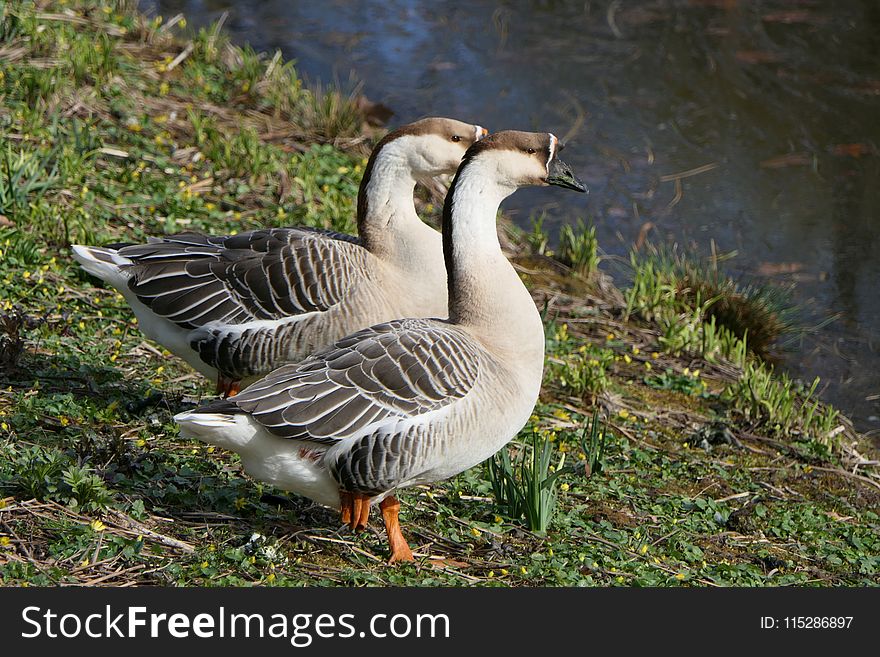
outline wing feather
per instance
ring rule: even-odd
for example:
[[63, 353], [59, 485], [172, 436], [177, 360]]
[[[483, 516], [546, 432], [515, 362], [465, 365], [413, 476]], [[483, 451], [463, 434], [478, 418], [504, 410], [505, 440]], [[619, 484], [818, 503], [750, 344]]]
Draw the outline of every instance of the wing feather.
[[[334, 444], [364, 433], [370, 426], [379, 424], [391, 426], [402, 420], [411, 423], [464, 397], [472, 388], [482, 363], [486, 361], [482, 348], [465, 333], [453, 325], [437, 320], [398, 320], [360, 331], [298, 364], [285, 366], [250, 386], [229, 400], [278, 436]], [[443, 349], [430, 348], [437, 343], [443, 343]]]
[[[191, 329], [213, 322], [237, 324], [258, 320], [278, 320], [306, 313], [327, 310], [342, 300], [352, 285], [366, 274], [368, 254], [355, 238], [328, 231], [305, 229], [266, 229], [233, 236], [215, 237], [186, 233], [150, 241], [146, 244], [122, 246], [119, 254], [131, 261], [129, 285], [138, 298], [155, 312], [185, 328]], [[200, 304], [197, 298], [207, 299], [222, 294], [221, 304]]]

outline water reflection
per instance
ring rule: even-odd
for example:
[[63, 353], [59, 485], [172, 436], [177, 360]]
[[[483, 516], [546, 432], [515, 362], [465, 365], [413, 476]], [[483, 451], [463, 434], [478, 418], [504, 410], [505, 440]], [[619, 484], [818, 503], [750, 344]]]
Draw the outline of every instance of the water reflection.
[[[227, 26], [236, 38], [265, 50], [280, 49], [313, 79], [346, 81], [351, 70], [364, 82], [367, 95], [396, 109], [398, 122], [429, 114], [453, 115], [494, 128], [549, 129], [569, 136], [568, 158], [584, 175], [592, 193], [587, 201], [564, 200], [537, 189], [513, 198], [515, 218], [525, 225], [529, 208], [544, 206], [552, 223], [583, 215], [593, 219], [605, 250], [624, 255], [647, 221], [655, 226], [652, 239], [673, 239], [706, 250], [713, 239], [720, 250], [738, 250], [735, 266], [743, 276], [762, 271], [784, 281], [794, 280], [804, 323], [816, 325], [837, 312], [840, 319], [801, 339], [785, 361], [791, 372], [809, 379], [819, 373], [827, 383], [826, 397], [858, 416], [864, 429], [880, 427], [880, 401], [865, 399], [880, 393], [880, 359], [875, 338], [880, 328], [878, 238], [880, 121], [880, 2], [856, 0], [825, 5], [778, 0], [758, 3], [735, 0], [580, 1], [472, 0], [383, 0], [304, 2], [273, 0], [157, 0], [141, 4], [167, 16], [183, 10], [194, 24], [231, 12]], [[697, 171], [676, 184], [670, 174]]]

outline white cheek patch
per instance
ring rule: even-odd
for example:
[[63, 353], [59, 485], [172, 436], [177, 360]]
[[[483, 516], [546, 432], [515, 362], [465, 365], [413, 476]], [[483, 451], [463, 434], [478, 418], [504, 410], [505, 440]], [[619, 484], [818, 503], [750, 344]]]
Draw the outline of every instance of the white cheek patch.
[[551, 133], [548, 133], [550, 138], [550, 144], [548, 150], [548, 158], [546, 166], [548, 176], [550, 175], [549, 172], [550, 163], [552, 162], [556, 155], [557, 151], [558, 140], [556, 136]]
[[474, 125], [475, 131], [475, 141], [478, 141], [483, 137], [484, 133], [484, 128], [478, 125]]

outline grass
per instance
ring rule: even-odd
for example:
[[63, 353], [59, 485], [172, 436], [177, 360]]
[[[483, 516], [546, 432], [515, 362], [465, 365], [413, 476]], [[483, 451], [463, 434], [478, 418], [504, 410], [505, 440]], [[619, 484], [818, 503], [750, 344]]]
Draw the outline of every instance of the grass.
[[[211, 385], [142, 337], [123, 299], [79, 270], [70, 257], [69, 244], [129, 241], [183, 229], [220, 233], [296, 223], [353, 231], [354, 196], [371, 136], [351, 117], [350, 94], [305, 88], [291, 62], [230, 45], [220, 28], [189, 32], [180, 20], [140, 16], [125, 3], [68, 1], [2, 5], [0, 24], [0, 316], [0, 583], [7, 585], [222, 585], [666, 586], [875, 585], [880, 575], [880, 479], [871, 447], [817, 397], [819, 387], [800, 387], [764, 365], [739, 335], [703, 304], [717, 293], [688, 297], [668, 279], [643, 273], [638, 294], [597, 290], [579, 276], [565, 276], [564, 287], [532, 262], [521, 271], [539, 307], [545, 308], [548, 364], [540, 401], [521, 435], [489, 465], [429, 488], [419, 486], [402, 492], [404, 530], [420, 562], [389, 568], [381, 532], [349, 533], [330, 511], [247, 478], [234, 455], [179, 438], [172, 415], [211, 397]], [[586, 228], [574, 228], [567, 268], [595, 253]], [[531, 251], [544, 237], [512, 240], [514, 255]], [[555, 267], [543, 245], [544, 265]]]
[[747, 342], [749, 350], [761, 358], [767, 357], [780, 337], [794, 330], [792, 319], [793, 312], [785, 289], [764, 285], [739, 283], [724, 273], [717, 264], [734, 257], [735, 253], [715, 256], [704, 261], [682, 254], [675, 248], [660, 248], [649, 244], [646, 254], [631, 253], [632, 282], [626, 293], [626, 317], [634, 315], [648, 321], [656, 321], [664, 327], [667, 349], [677, 352], [693, 349], [698, 342], [704, 346], [700, 326], [712, 320], [714, 333], [721, 331]]
[[595, 227], [592, 223], [586, 223], [581, 217], [573, 224], [563, 224], [560, 229], [558, 247], [555, 251], [550, 248], [551, 236], [544, 226], [545, 214], [532, 217], [530, 231], [520, 237], [535, 255], [553, 257], [559, 263], [569, 268], [572, 273], [588, 281], [598, 271], [600, 259]]

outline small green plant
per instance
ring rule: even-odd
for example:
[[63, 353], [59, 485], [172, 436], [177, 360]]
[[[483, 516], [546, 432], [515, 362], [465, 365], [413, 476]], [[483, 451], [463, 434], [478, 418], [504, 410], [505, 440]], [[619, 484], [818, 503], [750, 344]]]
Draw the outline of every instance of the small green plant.
[[646, 376], [643, 381], [649, 386], [656, 389], [668, 390], [690, 395], [698, 395], [704, 393], [706, 389], [706, 383], [699, 378], [699, 373], [688, 370], [682, 374], [675, 373], [671, 368], [667, 368], [664, 372], [659, 374]]
[[594, 408], [588, 431], [586, 425], [581, 429], [580, 438], [581, 447], [586, 458], [585, 473], [587, 477], [600, 474], [604, 468], [604, 462], [607, 428], [605, 422], [599, 422], [599, 408]]
[[626, 319], [635, 314], [647, 321], [653, 320], [661, 309], [670, 310], [678, 310], [679, 306], [676, 302], [676, 287], [672, 274], [672, 266], [668, 260], [660, 255], [648, 258], [642, 257], [634, 251], [630, 253], [630, 262], [633, 273], [631, 286], [625, 291], [626, 308], [625, 313]]
[[106, 486], [104, 481], [88, 466], [72, 463], [68, 456], [56, 449], [30, 446], [23, 448], [12, 448], [13, 458], [8, 461], [10, 469], [0, 473], [0, 483], [8, 485], [22, 494], [28, 499], [51, 500], [61, 502], [72, 508], [91, 511], [107, 508], [113, 501], [113, 494]]
[[61, 475], [68, 461], [59, 451], [34, 447], [27, 447], [15, 453], [11, 471], [5, 474], [4, 479], [11, 479], [12, 485], [28, 498], [42, 499], [51, 498], [58, 492]]
[[560, 241], [557, 259], [568, 266], [577, 274], [584, 277], [588, 277], [598, 269], [599, 260], [598, 251], [598, 244], [595, 226], [586, 224], [582, 219], [578, 219], [576, 226], [566, 223], [560, 228]]
[[538, 216], [532, 216], [531, 221], [531, 231], [525, 235], [525, 239], [532, 252], [538, 255], [551, 255], [552, 253], [549, 248], [550, 237], [549, 233], [544, 227], [544, 222], [546, 217], [546, 213], [542, 213]]
[[68, 506], [82, 509], [86, 511], [92, 511], [102, 509], [111, 504], [113, 498], [112, 494], [106, 487], [103, 480], [87, 466], [72, 465], [63, 472], [62, 479], [69, 489]]
[[553, 448], [551, 441], [535, 432], [532, 437], [530, 450], [521, 450], [515, 463], [505, 448], [486, 462], [487, 473], [497, 505], [504, 514], [515, 520], [524, 518], [530, 530], [545, 534], [552, 519], [556, 504], [556, 480], [564, 463], [564, 454], [557, 467], [551, 466]]
[[504, 448], [495, 455], [486, 461], [486, 474], [491, 486], [495, 502], [500, 511], [510, 518], [517, 519], [521, 518], [524, 512], [522, 507], [523, 499], [508, 448]]
[[749, 361], [738, 381], [727, 386], [722, 396], [732, 402], [734, 406], [757, 426], [779, 436], [790, 437], [796, 433], [823, 444], [831, 444], [840, 412], [832, 408], [822, 406], [815, 395], [819, 382], [818, 376], [808, 388], [798, 385], [784, 373], [776, 375], [772, 367], [759, 362]]
[[560, 358], [550, 358], [547, 369], [550, 381], [556, 382], [559, 386], [577, 396], [589, 395], [594, 396], [604, 392], [610, 383], [609, 369], [614, 361], [614, 352], [609, 349], [598, 347], [592, 344], [580, 346], [576, 351], [564, 355]]

